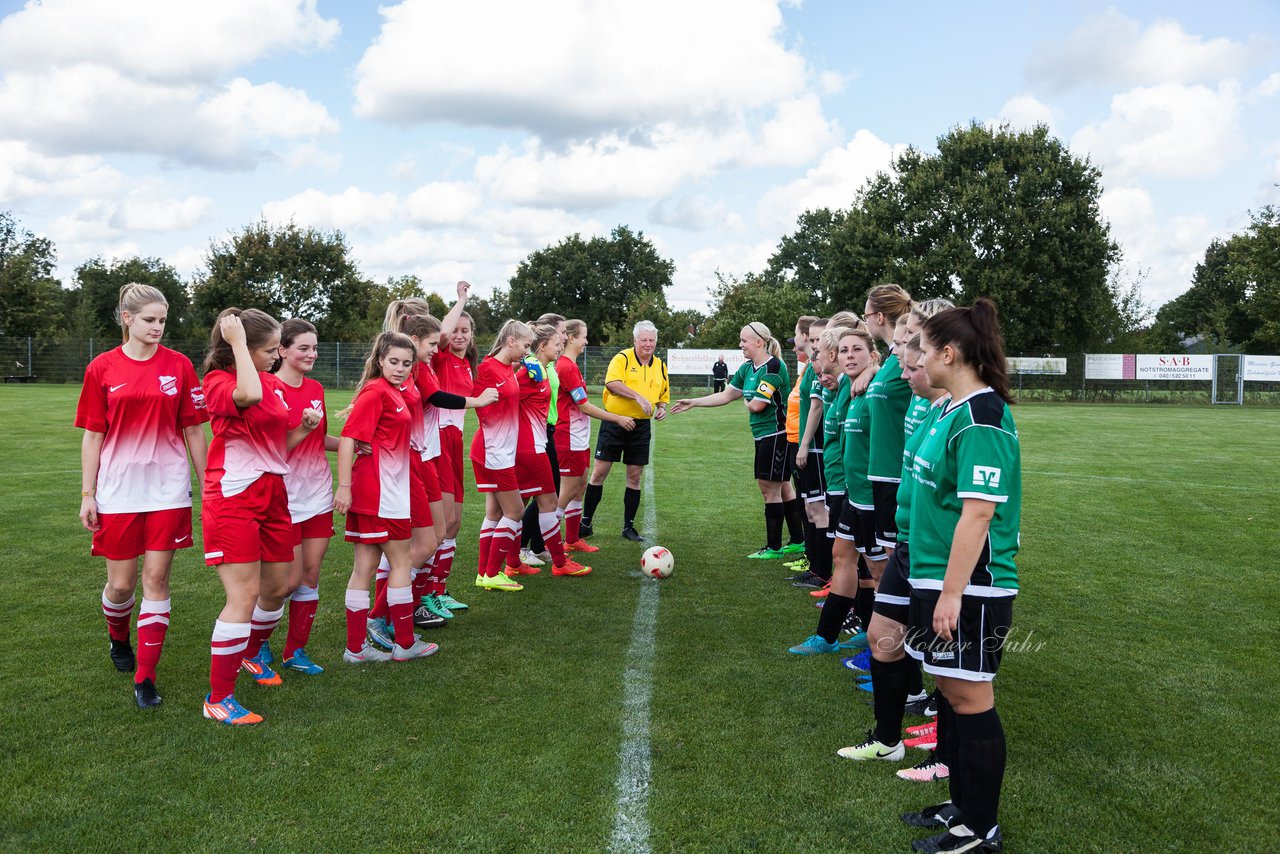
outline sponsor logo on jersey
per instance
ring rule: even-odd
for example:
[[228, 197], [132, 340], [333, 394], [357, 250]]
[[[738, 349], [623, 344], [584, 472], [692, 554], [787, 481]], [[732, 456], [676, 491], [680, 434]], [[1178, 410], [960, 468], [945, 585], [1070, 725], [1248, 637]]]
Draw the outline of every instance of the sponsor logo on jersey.
[[404, 410], [405, 406], [403, 406], [396, 408], [396, 412], [398, 413]]
[[159, 378], [160, 388], [167, 396], [176, 396], [178, 392], [177, 381], [177, 377], [162, 375]]
[[284, 395], [283, 391], [278, 388], [272, 389], [284, 407], [288, 410], [290, 409]]
[[205, 408], [205, 399], [203, 393], [202, 386], [191, 387], [190, 394], [193, 406], [198, 409], [202, 409]]
[[934, 661], [955, 661], [956, 656], [954, 651], [945, 650], [938, 650], [933, 652], [932, 657]]
[[123, 383], [113, 386], [108, 387], [108, 393], [112, 393], [128, 384], [127, 383]]
[[312, 399], [310, 403], [311, 403], [311, 408], [323, 414], [323, 400]]
[[1001, 469], [997, 467], [978, 466], [974, 466], [973, 473], [973, 485], [980, 486], [989, 489], [998, 489], [1000, 485], [1001, 475]]

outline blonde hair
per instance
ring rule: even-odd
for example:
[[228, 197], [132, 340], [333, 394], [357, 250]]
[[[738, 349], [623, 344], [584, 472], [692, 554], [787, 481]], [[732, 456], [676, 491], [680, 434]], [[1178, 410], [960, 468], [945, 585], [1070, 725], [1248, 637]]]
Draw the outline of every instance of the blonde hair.
[[355, 402], [365, 385], [381, 376], [381, 362], [387, 355], [391, 349], [405, 349], [409, 351], [412, 358], [416, 358], [416, 349], [408, 336], [398, 332], [382, 332], [377, 335], [373, 341], [360, 378], [355, 387], [350, 404], [338, 413], [339, 418], [347, 418], [354, 407]]
[[862, 322], [857, 313], [852, 311], [842, 310], [832, 315], [828, 321], [828, 327], [834, 327], [839, 326], [852, 327]]
[[134, 282], [125, 284], [119, 289], [118, 304], [114, 314], [115, 319], [122, 329], [123, 342], [127, 343], [130, 339], [129, 330], [123, 319], [123, 314], [127, 312], [132, 315], [139, 314], [146, 305], [156, 303], [169, 307], [167, 299], [160, 290], [152, 286]]
[[413, 315], [430, 315], [430, 307], [426, 300], [418, 297], [392, 300], [388, 305], [384, 317], [383, 332], [393, 332], [400, 331], [400, 323], [405, 317]]
[[545, 321], [540, 319], [529, 326], [532, 333], [533, 339], [531, 350], [535, 352], [547, 342], [558, 336], [557, 325], [559, 321]]
[[533, 333], [529, 326], [519, 320], [508, 319], [500, 329], [490, 350], [487, 355], [491, 357], [496, 355], [499, 351], [505, 347], [508, 339], [513, 337], [533, 339]]
[[420, 340], [430, 335], [441, 332], [441, 324], [437, 319], [429, 314], [410, 314], [401, 317], [398, 322], [397, 332]]
[[565, 323], [566, 319], [561, 315], [549, 312], [543, 314], [536, 319], [535, 324], [542, 324], [549, 323], [553, 325], [557, 325], [561, 323]]
[[912, 303], [910, 295], [900, 285], [887, 283], [875, 286], [868, 292], [867, 303], [873, 311], [884, 314], [887, 320], [892, 324], [896, 323], [898, 318], [912, 310]]
[[925, 321], [942, 311], [955, 307], [953, 302], [944, 298], [934, 298], [913, 304], [910, 314], [916, 318], [921, 324]]
[[587, 329], [587, 325], [583, 320], [577, 319], [570, 319], [565, 322], [565, 333], [568, 338], [577, 338]]
[[745, 328], [749, 329], [759, 338], [765, 342], [767, 352], [772, 356], [776, 358], [781, 358], [782, 354], [781, 345], [772, 335], [768, 327], [764, 323], [753, 321], [747, 323]]

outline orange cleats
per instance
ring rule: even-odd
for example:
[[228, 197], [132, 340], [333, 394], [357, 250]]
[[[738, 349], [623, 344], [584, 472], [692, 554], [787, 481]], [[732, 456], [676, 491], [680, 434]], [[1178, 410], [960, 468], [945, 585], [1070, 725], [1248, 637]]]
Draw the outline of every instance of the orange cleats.
[[598, 552], [600, 548], [592, 545], [581, 539], [575, 542], [567, 544], [565, 547], [567, 552], [574, 552], [589, 553]]
[[523, 575], [535, 575], [540, 573], [540, 568], [533, 566], [522, 564], [516, 568], [507, 567], [504, 571], [506, 576], [510, 578], [514, 578]]
[[553, 567], [552, 571], [554, 576], [584, 576], [589, 574], [593, 571], [591, 567], [582, 565], [576, 562], [571, 559], [567, 559], [563, 565]]
[[826, 585], [818, 590], [813, 590], [809, 592], [809, 595], [815, 598], [825, 599], [830, 592], [830, 582]]
[[249, 659], [242, 659], [241, 669], [250, 674], [257, 684], [263, 686], [277, 686], [282, 684], [282, 679], [271, 667], [261, 661], [259, 656]]
[[203, 705], [203, 717], [228, 725], [248, 725], [260, 723], [264, 720], [260, 715], [249, 711], [238, 703], [233, 696], [229, 695], [221, 701], [217, 703], [210, 702], [210, 695], [206, 695]]

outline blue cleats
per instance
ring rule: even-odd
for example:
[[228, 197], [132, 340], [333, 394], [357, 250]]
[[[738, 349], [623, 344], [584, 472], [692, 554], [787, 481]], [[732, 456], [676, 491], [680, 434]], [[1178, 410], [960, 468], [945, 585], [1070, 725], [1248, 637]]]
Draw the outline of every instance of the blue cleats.
[[839, 643], [829, 642], [817, 635], [812, 635], [799, 644], [788, 649], [792, 654], [808, 656], [837, 652], [841, 648]]
[[325, 672], [323, 668], [309, 659], [305, 649], [301, 648], [294, 651], [294, 654], [284, 661], [283, 665], [286, 669], [296, 671], [308, 675], [319, 675]]

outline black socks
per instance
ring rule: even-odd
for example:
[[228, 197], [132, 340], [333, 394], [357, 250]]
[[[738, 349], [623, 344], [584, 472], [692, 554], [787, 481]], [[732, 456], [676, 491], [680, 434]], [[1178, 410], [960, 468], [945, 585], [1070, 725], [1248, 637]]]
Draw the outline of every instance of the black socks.
[[864, 632], [869, 626], [874, 604], [874, 588], [859, 586], [854, 602], [853, 609], [861, 622]]
[[840, 629], [854, 602], [852, 598], [833, 593], [829, 593], [821, 610], [818, 626], [817, 634], [829, 643], [833, 643], [838, 640]]
[[602, 498], [603, 490], [603, 486], [588, 483], [584, 498], [584, 503], [582, 519], [582, 523], [590, 526], [595, 511]]
[[766, 525], [766, 547], [776, 551], [782, 548], [781, 536], [785, 513], [783, 503], [765, 503], [764, 510]]
[[874, 687], [873, 702], [876, 721], [875, 739], [890, 747], [900, 741], [906, 699], [908, 695], [908, 682], [914, 659], [907, 657], [891, 662], [883, 662], [873, 656], [870, 663], [870, 670]]
[[798, 497], [788, 501], [783, 501], [782, 504], [791, 544], [805, 543], [806, 523], [802, 502]]
[[624, 493], [624, 528], [635, 528], [634, 522], [640, 505], [641, 495], [641, 490], [627, 487]]
[[985, 837], [997, 823], [998, 808], [1006, 760], [1006, 739], [998, 713], [993, 708], [984, 712], [971, 715], [954, 714], [958, 734], [957, 755], [957, 766], [948, 765], [953, 779], [959, 771], [961, 789], [965, 792], [961, 810], [966, 826], [979, 836]]

